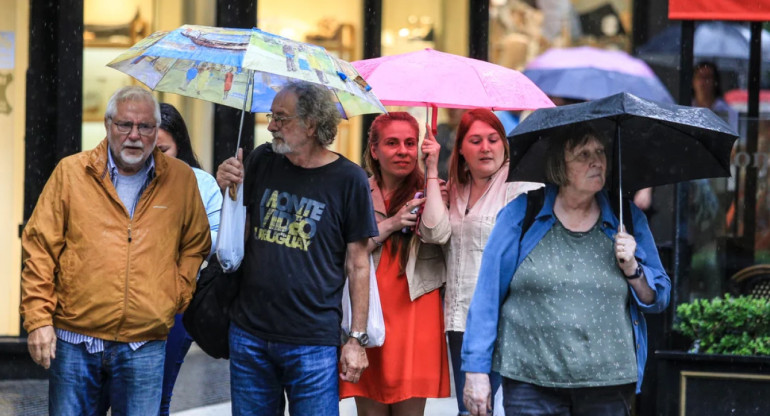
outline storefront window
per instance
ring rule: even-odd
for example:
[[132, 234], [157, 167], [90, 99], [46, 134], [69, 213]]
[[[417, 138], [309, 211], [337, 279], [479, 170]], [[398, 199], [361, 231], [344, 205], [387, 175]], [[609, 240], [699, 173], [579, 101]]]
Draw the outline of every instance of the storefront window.
[[[29, 6], [27, 2], [17, 2], [10, 0], [0, 0], [0, 10], [4, 10], [0, 17], [0, 131], [4, 132], [0, 154], [0, 188], [4, 196], [0, 206], [0, 271], [3, 277], [0, 281], [0, 336], [15, 336], [19, 334], [19, 317], [18, 310], [20, 294], [21, 249], [18, 228], [22, 221], [22, 213], [24, 196], [25, 136], [25, 79], [28, 67], [29, 36], [26, 28], [29, 21]], [[35, 163], [27, 159], [26, 163]]]
[[[411, 0], [384, 0], [383, 5], [382, 32], [381, 36], [382, 46], [382, 55], [386, 56], [413, 52], [429, 48], [462, 56], [468, 56], [468, 36], [469, 4], [468, 0], [429, 0], [416, 2]], [[421, 128], [420, 137], [424, 134], [424, 120], [428, 119], [425, 107], [387, 107], [391, 111], [407, 111], [418, 120]], [[450, 121], [450, 111], [439, 107], [437, 123], [441, 125]], [[450, 110], [455, 113], [462, 112], [462, 110]]]
[[631, 39], [631, 0], [492, 0], [490, 4], [490, 61], [510, 68], [521, 69], [531, 60], [551, 47], [564, 47], [586, 45], [629, 51]]
[[[736, 274], [754, 265], [770, 263], [770, 185], [768, 181], [768, 162], [770, 158], [770, 112], [762, 112], [758, 122], [750, 120], [745, 113], [740, 113], [738, 125], [741, 136], [736, 142], [731, 159], [731, 177], [699, 180], [690, 182], [688, 194], [689, 198], [687, 227], [690, 258], [688, 262], [690, 266], [683, 277], [685, 283], [679, 298], [681, 303], [698, 298], [713, 298], [728, 292], [740, 292], [741, 288], [736, 285]], [[748, 126], [752, 122], [757, 123], [758, 134], [755, 139], [747, 138]], [[739, 112], [745, 109], [745, 103], [738, 103], [732, 107]], [[754, 139], [756, 144], [756, 152], [749, 152], [750, 144]], [[750, 192], [755, 195], [755, 203], [751, 204], [747, 197]]]
[[113, 92], [121, 87], [138, 83], [129, 76], [106, 66], [113, 59], [141, 39], [149, 35], [153, 31], [154, 0], [136, 0], [113, 3], [94, 0], [84, 0], [83, 91], [83, 118], [82, 149], [92, 149], [105, 137], [103, 118], [108, 99]]
[[[297, 41], [306, 42], [324, 47], [328, 52], [344, 60], [351, 61], [362, 59], [362, 2], [335, 1], [317, 2], [310, 2], [299, 0], [262, 0], [258, 4], [258, 26], [261, 30], [282, 36]], [[358, 134], [360, 130], [360, 117], [354, 117], [349, 120], [343, 120], [340, 125], [338, 135], [330, 149], [340, 153], [354, 162], [360, 161], [361, 149]], [[264, 114], [258, 114], [256, 118], [255, 133], [255, 145], [269, 142], [271, 137]]]

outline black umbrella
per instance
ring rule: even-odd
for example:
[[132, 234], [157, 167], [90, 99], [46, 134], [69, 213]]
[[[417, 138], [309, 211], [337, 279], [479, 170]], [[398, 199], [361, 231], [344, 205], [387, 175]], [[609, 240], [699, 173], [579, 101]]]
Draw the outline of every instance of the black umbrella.
[[552, 139], [567, 137], [576, 126], [586, 124], [601, 135], [612, 140], [608, 150], [617, 154], [612, 167], [608, 184], [611, 190], [617, 189], [617, 194], [630, 196], [637, 190], [653, 186], [668, 184], [695, 179], [730, 176], [730, 153], [737, 135], [727, 123], [708, 109], [647, 101], [627, 93], [622, 93], [589, 102], [551, 108], [538, 109], [517, 126], [509, 137], [511, 158], [508, 181], [547, 182], [545, 172], [545, 159]]

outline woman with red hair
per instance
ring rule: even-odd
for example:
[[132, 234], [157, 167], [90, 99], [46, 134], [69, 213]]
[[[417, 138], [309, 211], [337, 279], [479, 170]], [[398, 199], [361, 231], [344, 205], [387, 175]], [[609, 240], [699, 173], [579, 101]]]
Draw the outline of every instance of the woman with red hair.
[[[462, 401], [465, 375], [460, 366], [461, 360], [460, 355], [468, 308], [475, 289], [483, 251], [499, 210], [520, 194], [543, 185], [523, 182], [506, 183], [509, 166], [509, 147], [502, 123], [491, 111], [484, 109], [475, 109], [466, 112], [462, 117], [457, 130], [456, 139], [449, 165], [449, 205], [443, 203], [437, 177], [440, 146], [429, 132], [422, 144], [422, 151], [426, 158], [427, 187], [425, 208], [423, 213], [420, 230], [425, 241], [444, 245], [447, 271], [444, 316], [454, 377], [459, 414], [469, 414]], [[499, 376], [493, 378], [493, 393], [500, 381]]]
[[371, 194], [380, 236], [370, 238], [369, 249], [373, 256], [386, 330], [384, 346], [367, 349], [369, 366], [356, 384], [341, 381], [340, 398], [355, 397], [358, 415], [423, 415], [427, 398], [450, 397], [450, 387], [447, 352], [444, 334], [440, 295], [437, 289], [443, 285], [445, 264], [441, 247], [434, 244], [425, 244], [414, 231], [417, 221], [416, 209], [426, 200], [415, 195], [424, 187], [424, 176], [418, 164], [418, 148], [419, 126], [414, 117], [404, 112], [393, 112], [376, 117], [369, 131], [369, 139], [364, 156], [366, 168], [371, 175], [370, 180]]

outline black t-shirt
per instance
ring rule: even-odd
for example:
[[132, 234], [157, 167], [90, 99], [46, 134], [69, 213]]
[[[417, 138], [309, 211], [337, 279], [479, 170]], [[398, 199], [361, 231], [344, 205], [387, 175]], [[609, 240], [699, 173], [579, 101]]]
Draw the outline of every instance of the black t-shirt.
[[256, 336], [271, 341], [310, 345], [340, 345], [341, 300], [345, 277], [346, 244], [378, 235], [367, 177], [362, 168], [342, 156], [333, 162], [318, 168], [306, 169], [293, 165], [284, 155], [275, 154], [267, 143], [255, 149], [247, 159], [244, 187], [244, 198], [250, 223], [243, 264], [243, 279], [232, 312], [233, 322]]

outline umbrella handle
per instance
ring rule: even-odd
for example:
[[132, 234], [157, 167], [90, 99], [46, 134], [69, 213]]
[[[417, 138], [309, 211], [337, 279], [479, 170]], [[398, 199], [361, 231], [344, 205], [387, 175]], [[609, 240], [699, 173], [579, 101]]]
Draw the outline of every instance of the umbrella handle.
[[[622, 221], [618, 226], [618, 230], [617, 232], [619, 233], [624, 231], [624, 227]], [[625, 263], [625, 260], [623, 259], [618, 259], [621, 264]], [[620, 213], [622, 219], [622, 212], [621, 214]]]
[[438, 135], [437, 134], [437, 116], [438, 110], [437, 105], [433, 104], [431, 105], [432, 109], [431, 128], [431, 129], [434, 136]]
[[236, 201], [237, 199], [237, 185], [233, 183], [228, 188], [228, 193], [231, 200]]

